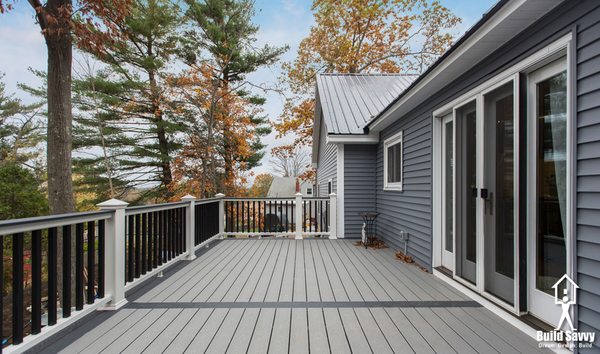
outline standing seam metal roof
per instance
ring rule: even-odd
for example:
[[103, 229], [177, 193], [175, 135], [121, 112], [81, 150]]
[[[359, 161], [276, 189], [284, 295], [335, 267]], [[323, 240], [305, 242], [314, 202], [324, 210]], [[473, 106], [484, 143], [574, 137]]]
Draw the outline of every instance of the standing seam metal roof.
[[322, 114], [326, 125], [328, 134], [364, 134], [363, 128], [409, 86], [419, 76], [402, 74], [333, 74], [329, 73], [317, 75], [317, 89], [322, 110]]

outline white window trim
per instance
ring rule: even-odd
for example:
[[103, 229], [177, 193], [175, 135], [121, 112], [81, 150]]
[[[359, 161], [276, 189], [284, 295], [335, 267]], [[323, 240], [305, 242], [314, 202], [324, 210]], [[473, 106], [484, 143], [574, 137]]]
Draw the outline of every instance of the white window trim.
[[[384, 174], [383, 172], [384, 185], [383, 189], [391, 191], [403, 191], [403, 180], [404, 182], [403, 173], [404, 171], [403, 166], [404, 161], [403, 152], [404, 148], [403, 135], [403, 131], [399, 131], [399, 132], [390, 137], [385, 140], [383, 145], [384, 161]], [[400, 182], [388, 182], [388, 147], [397, 143], [401, 143], [400, 156]]]

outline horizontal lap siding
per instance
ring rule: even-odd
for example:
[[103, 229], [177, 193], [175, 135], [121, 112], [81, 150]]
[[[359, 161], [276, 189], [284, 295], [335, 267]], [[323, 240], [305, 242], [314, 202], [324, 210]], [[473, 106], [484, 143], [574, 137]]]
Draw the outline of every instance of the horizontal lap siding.
[[344, 192], [345, 208], [344, 212], [345, 218], [345, 237], [352, 238], [360, 238], [363, 220], [357, 213], [368, 211], [376, 211], [376, 194], [375, 177], [376, 163], [375, 158], [377, 149], [376, 145], [345, 145], [344, 150]]
[[377, 148], [377, 166], [376, 171], [377, 199], [377, 210], [379, 214], [377, 221], [377, 227], [378, 235], [383, 238], [388, 245], [396, 249], [404, 249], [404, 242], [399, 239], [399, 231], [405, 231], [409, 233], [408, 253], [414, 257], [417, 262], [423, 265], [431, 264], [431, 136], [431, 119], [429, 114], [422, 114], [410, 119], [401, 119], [383, 132], [379, 138], [382, 143], [391, 136], [402, 130], [404, 146], [403, 151], [403, 191], [383, 191], [383, 148], [381, 143]]
[[[580, 287], [578, 299], [578, 319], [580, 331], [590, 330], [598, 332], [600, 328], [600, 8], [597, 8], [578, 21], [576, 45], [576, 72], [577, 88], [576, 92], [577, 128], [577, 227], [577, 281]], [[596, 336], [595, 350], [600, 350], [600, 332]]]
[[[580, 287], [580, 294], [578, 310], [578, 325], [580, 330], [592, 330], [598, 332], [594, 350], [598, 351], [600, 347], [600, 2], [591, 0], [565, 2], [520, 35], [479, 63], [457, 80], [450, 83], [411, 112], [402, 117], [398, 117], [395, 123], [381, 132], [377, 155], [377, 209], [380, 214], [377, 225], [379, 234], [394, 248], [402, 248], [403, 244], [398, 239], [399, 231], [404, 230], [410, 233], [408, 252], [422, 265], [431, 268], [432, 237], [431, 192], [431, 143], [431, 119], [434, 110], [515, 64], [568, 33], [577, 27], [576, 71], [577, 119], [577, 159], [576, 163], [577, 185], [576, 233], [577, 247], [577, 276]], [[404, 192], [383, 191], [383, 140], [400, 130], [404, 130], [405, 141], [404, 152]]]
[[317, 188], [318, 196], [328, 196], [328, 180], [332, 178], [332, 191], [336, 193], [337, 187], [337, 145], [333, 144], [327, 144], [326, 141], [327, 130], [323, 122], [323, 123], [319, 149], [319, 154], [317, 170], [316, 172], [317, 176]]

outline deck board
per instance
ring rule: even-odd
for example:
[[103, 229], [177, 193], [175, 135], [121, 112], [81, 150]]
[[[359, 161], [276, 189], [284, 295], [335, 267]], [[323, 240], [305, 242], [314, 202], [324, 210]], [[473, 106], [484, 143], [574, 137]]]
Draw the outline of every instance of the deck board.
[[353, 245], [353, 240], [334, 240], [320, 239], [304, 240], [265, 238], [221, 241], [199, 251], [200, 256], [193, 261], [183, 261], [166, 270], [163, 278], [154, 278], [126, 294], [130, 303], [116, 312], [98, 312], [31, 351], [45, 353], [111, 353], [115, 352], [134, 353], [287, 353], [445, 353], [542, 352], [535, 341], [488, 310], [476, 304], [444, 282], [414, 266], [397, 261], [391, 249], [369, 250]]

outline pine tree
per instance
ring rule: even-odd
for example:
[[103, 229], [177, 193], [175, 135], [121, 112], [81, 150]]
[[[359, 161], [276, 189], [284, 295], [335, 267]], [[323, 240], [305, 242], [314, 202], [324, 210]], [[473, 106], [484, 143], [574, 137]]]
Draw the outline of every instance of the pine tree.
[[[261, 48], [255, 48], [254, 44], [259, 27], [252, 23], [254, 12], [253, 2], [246, 0], [185, 0], [188, 7], [186, 15], [193, 29], [186, 33], [181, 54], [183, 60], [190, 68], [188, 76], [201, 78], [197, 81], [191, 80], [191, 86], [201, 87], [198, 91], [205, 96], [192, 96], [192, 104], [200, 114], [200, 119], [194, 123], [201, 126], [193, 130], [194, 134], [205, 134], [206, 140], [199, 137], [190, 137], [191, 144], [187, 146], [183, 161], [199, 159], [200, 194], [206, 196], [217, 191], [232, 195], [238, 191], [245, 172], [258, 165], [264, 154], [265, 147], [260, 138], [270, 133], [268, 122], [260, 107], [265, 103], [265, 99], [250, 91], [252, 86], [247, 80], [247, 75], [277, 62], [281, 54], [286, 51], [288, 47], [273, 47], [266, 45]], [[192, 143], [201, 141], [201, 147]]]
[[93, 177], [103, 182], [109, 191], [112, 179], [114, 194], [116, 189], [143, 189], [140, 200], [155, 198], [166, 200], [172, 196], [168, 188], [172, 181], [172, 159], [180, 147], [177, 136], [183, 129], [183, 123], [179, 114], [171, 110], [164, 80], [178, 43], [178, 29], [181, 24], [179, 7], [169, 0], [140, 0], [134, 2], [131, 10], [120, 28], [123, 34], [122, 38], [107, 43], [101, 49], [88, 48], [88, 52], [108, 67], [98, 75], [92, 75], [77, 83], [83, 107], [89, 117], [79, 119], [79, 136], [85, 138], [77, 143], [80, 148], [97, 147], [101, 152], [99, 157], [78, 160], [78, 169], [83, 173], [91, 173], [91, 179], [83, 182], [93, 186]]

